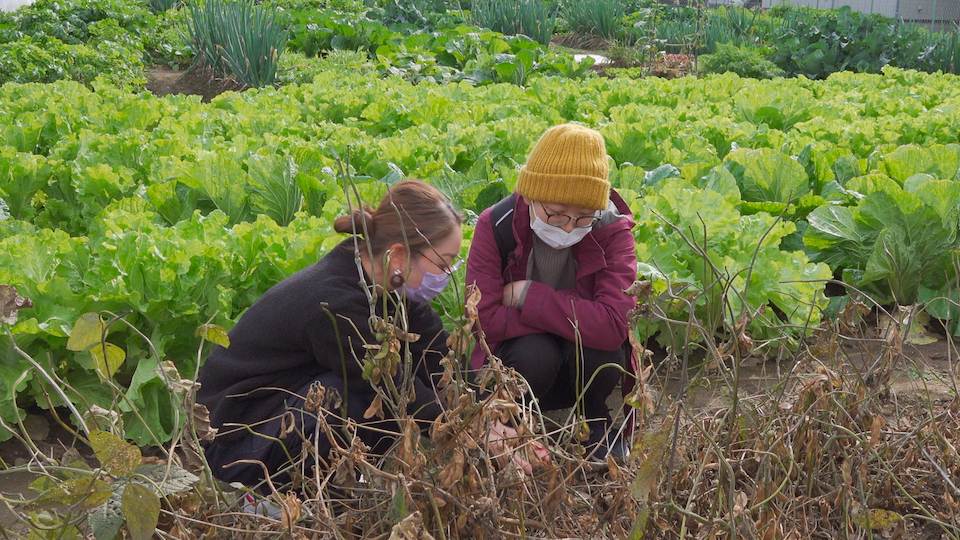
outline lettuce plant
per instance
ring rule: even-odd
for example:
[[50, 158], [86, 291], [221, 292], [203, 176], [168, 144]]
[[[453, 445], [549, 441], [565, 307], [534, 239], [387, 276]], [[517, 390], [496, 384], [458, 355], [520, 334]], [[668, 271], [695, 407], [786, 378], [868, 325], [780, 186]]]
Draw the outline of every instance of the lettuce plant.
[[[827, 265], [811, 262], [802, 251], [780, 251], [780, 240], [795, 231], [794, 223], [781, 221], [768, 214], [741, 215], [737, 207], [739, 195], [735, 186], [720, 173], [702, 187], [678, 178], [666, 179], [631, 205], [637, 219], [635, 233], [642, 278], [651, 279], [664, 314], [639, 322], [638, 331], [642, 338], [655, 337], [662, 345], [678, 347], [685, 343], [686, 323], [692, 315], [706, 333], [693, 332], [698, 341], [732, 335], [741, 317], [748, 322], [743, 329], [759, 344], [765, 340], [802, 335], [819, 322], [826, 299], [823, 294], [824, 281], [831, 276]], [[668, 300], [680, 296], [688, 301]]]
[[845, 281], [875, 295], [875, 300], [910, 306], [919, 300], [921, 286], [936, 291], [953, 282], [957, 272], [950, 251], [958, 248], [960, 224], [960, 184], [951, 181], [937, 180], [928, 175], [912, 176], [902, 189], [894, 183], [887, 183], [868, 195], [855, 207], [824, 205], [812, 211], [803, 241], [813, 252], [814, 259], [829, 263], [835, 270], [841, 272]]

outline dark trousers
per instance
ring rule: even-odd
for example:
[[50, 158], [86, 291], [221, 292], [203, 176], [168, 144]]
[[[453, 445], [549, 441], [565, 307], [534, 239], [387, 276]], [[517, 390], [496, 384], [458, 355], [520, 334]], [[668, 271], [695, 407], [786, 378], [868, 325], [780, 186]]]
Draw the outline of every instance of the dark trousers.
[[[286, 491], [287, 485], [291, 480], [289, 469], [301, 463], [304, 440], [314, 444], [314, 433], [317, 427], [318, 415], [323, 414], [337, 437], [339, 446], [349, 446], [343, 433], [343, 411], [337, 409], [331, 413], [322, 409], [314, 411], [305, 411], [305, 399], [313, 382], [312, 379], [295, 394], [290, 396], [285, 405], [266, 423], [251, 427], [257, 433], [248, 433], [237, 439], [216, 439], [205, 447], [205, 455], [215, 477], [227, 483], [238, 482], [255, 489], [262, 494], [268, 495], [271, 491], [265, 483], [264, 466], [270, 472], [272, 484], [281, 491]], [[354, 392], [344, 399], [346, 415], [350, 417], [358, 427], [357, 433], [361, 440], [375, 452], [384, 452], [394, 440], [389, 434], [365, 428], [372, 422], [363, 419], [363, 414], [372, 401], [364, 395], [358, 395]], [[319, 458], [323, 467], [332, 447], [327, 434], [320, 432], [317, 446], [302, 462], [307, 465], [306, 475]], [[328, 397], [334, 391], [345, 397], [343, 378], [333, 374], [325, 374], [314, 380], [325, 387]], [[380, 428], [396, 429], [396, 423]], [[241, 460], [249, 460], [255, 463], [237, 463]], [[286, 427], [287, 433], [280, 433]]]
[[[512, 367], [527, 380], [542, 410], [551, 410], [575, 406], [578, 394], [583, 393], [582, 406], [587, 419], [600, 419], [605, 422], [610, 422], [610, 415], [606, 400], [622, 377], [622, 370], [614, 366], [626, 367], [626, 355], [622, 347], [609, 351], [580, 347], [575, 343], [552, 334], [538, 333], [515, 338], [502, 342], [496, 352], [505, 366]], [[606, 363], [615, 365], [601, 369]]]

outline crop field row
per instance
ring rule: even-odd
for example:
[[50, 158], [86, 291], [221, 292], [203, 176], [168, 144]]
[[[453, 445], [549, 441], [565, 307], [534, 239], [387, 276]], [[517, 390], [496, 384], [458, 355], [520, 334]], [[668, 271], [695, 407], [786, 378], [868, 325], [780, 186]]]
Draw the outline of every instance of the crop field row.
[[[735, 538], [904, 537], [957, 539], [957, 405], [954, 351], [949, 338], [941, 372], [917, 370], [916, 379], [941, 389], [912, 400], [891, 392], [893, 372], [905, 363], [905, 338], [921, 319], [950, 338], [960, 333], [960, 79], [887, 67], [880, 74], [835, 73], [824, 79], [753, 80], [729, 74], [672, 79], [528, 77], [523, 84], [447, 84], [354, 70], [349, 55], [330, 54], [311, 83], [223, 93], [206, 103], [198, 96], [135, 94], [103, 82], [0, 85], [0, 285], [12, 285], [31, 305], [0, 287], [0, 442], [17, 437], [47, 469], [33, 485], [39, 498], [21, 505], [33, 529], [67, 536], [86, 527], [105, 538], [126, 532], [143, 539], [162, 529], [179, 538], [278, 531], [319, 539], [359, 529], [367, 538], [417, 526], [447, 537]], [[635, 458], [597, 470], [581, 458], [571, 434], [536, 434], [552, 446], [554, 462], [529, 478], [477, 451], [469, 426], [498, 412], [477, 403], [422, 439], [409, 429], [381, 463], [356, 448], [342, 449], [337, 471], [327, 480], [357, 494], [355, 507], [328, 518], [340, 501], [275, 500], [287, 510], [284, 525], [237, 516], [231, 496], [208, 482], [194, 445], [205, 433], [203, 413], [191, 407], [191, 383], [207, 350], [268, 287], [315, 261], [340, 241], [331, 223], [357, 201], [376, 202], [387, 186], [407, 177], [422, 178], [442, 190], [466, 215], [464, 256], [479, 212], [511, 192], [533, 143], [550, 125], [579, 121], [603, 133], [611, 163], [610, 181], [633, 210], [639, 271], [632, 334], [643, 368], [623, 401], [636, 415]], [[102, 429], [83, 434], [101, 468], [43, 457], [19, 422], [36, 408], [65, 411]], [[463, 270], [434, 304], [453, 330], [463, 325]], [[720, 393], [720, 406], [697, 407], [699, 386]], [[518, 388], [511, 372], [489, 374], [501, 388]], [[777, 373], [751, 380], [747, 360]], [[135, 517], [161, 517], [159, 526]], [[138, 497], [143, 506], [119, 507]]]
[[[207, 321], [228, 325], [271, 284], [318, 258], [337, 241], [329, 222], [347, 208], [339, 170], [344, 166], [369, 198], [402, 176], [420, 177], [441, 187], [459, 207], [472, 216], [513, 189], [518, 169], [535, 138], [551, 124], [575, 120], [598, 128], [607, 140], [614, 186], [626, 196], [637, 216], [637, 253], [658, 294], [672, 289], [707, 290], [720, 274], [733, 284], [718, 294], [757, 314], [749, 328], [754, 337], [774, 339], [784, 325], [795, 339], [850, 297], [824, 297], [825, 280], [839, 276], [879, 300], [904, 305], [950, 296], [955, 279], [960, 183], [960, 91], [956, 77], [887, 69], [883, 75], [837, 74], [822, 82], [800, 78], [757, 81], [729, 75], [671, 80], [537, 79], [527, 87], [412, 84], [368, 75], [345, 78], [332, 69], [312, 84], [221, 95], [208, 104], [183, 95], [160, 98], [105, 88], [93, 92], [76, 83], [0, 86], [0, 198], [5, 202], [0, 229], [0, 282], [14, 285], [37, 306], [11, 330], [21, 347], [69, 367], [63, 378], [94, 402], [105, 398], [91, 365], [63, 350], [77, 313], [104, 310], [125, 314], [153, 340], [161, 358], [170, 357], [189, 373], [196, 367], [194, 329]], [[28, 404], [43, 395], [36, 381], [17, 379], [25, 366], [7, 360], [0, 380], [5, 399], [0, 411], [6, 423], [19, 417], [16, 403]], [[148, 407], [152, 368], [145, 360], [124, 365], [132, 404]], [[639, 324], [638, 337], [671, 345], [669, 322]], [[956, 305], [942, 299], [927, 305], [932, 315], [955, 322]], [[134, 335], [115, 329], [131, 358], [148, 357]], [[703, 300], [694, 308], [722, 329], [725, 315]], [[177, 429], [154, 408], [151, 428], [168, 437]], [[706, 252], [714, 265], [706, 271], [695, 247]]]

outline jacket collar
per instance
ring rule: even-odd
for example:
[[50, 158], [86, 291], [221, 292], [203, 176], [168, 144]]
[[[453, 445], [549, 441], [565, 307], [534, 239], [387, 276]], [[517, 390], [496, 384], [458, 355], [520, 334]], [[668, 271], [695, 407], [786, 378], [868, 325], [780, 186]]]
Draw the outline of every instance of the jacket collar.
[[[578, 263], [578, 276], [591, 274], [606, 267], [607, 263], [601, 242], [611, 235], [624, 229], [632, 229], [635, 225], [632, 213], [626, 203], [618, 193], [611, 188], [610, 196], [623, 218], [591, 232], [573, 247], [573, 254]], [[531, 249], [533, 232], [530, 226], [530, 208], [524, 201], [521, 195], [515, 191], [515, 197], [516, 201], [513, 222], [514, 233], [522, 250], [521, 254], [526, 257]]]

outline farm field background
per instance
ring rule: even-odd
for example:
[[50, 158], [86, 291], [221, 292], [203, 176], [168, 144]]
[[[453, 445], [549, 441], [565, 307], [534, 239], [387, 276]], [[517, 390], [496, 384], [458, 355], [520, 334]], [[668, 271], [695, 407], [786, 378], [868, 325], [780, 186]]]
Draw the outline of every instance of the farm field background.
[[[312, 82], [223, 93], [206, 102], [191, 95], [156, 96], [96, 80], [88, 85], [64, 80], [44, 84], [7, 82], [0, 89], [0, 281], [32, 300], [0, 338], [0, 440], [18, 436], [25, 410], [74, 408], [116, 412], [113, 423], [121, 438], [154, 449], [177, 439], [186, 421], [160, 364], [169, 359], [185, 379], [193, 377], [209, 323], [228, 328], [269, 286], [316, 260], [340, 240], [331, 223], [353, 203], [351, 185], [365, 201], [375, 201], [386, 186], [409, 175], [437, 185], [468, 217], [468, 241], [476, 215], [514, 189], [519, 166], [542, 131], [560, 122], [579, 121], [604, 133], [611, 162], [611, 181], [636, 214], [639, 279], [650, 282], [639, 300], [634, 334], [640, 351], [650, 350], [661, 364], [629, 400], [645, 413], [647, 431], [638, 453], [648, 459], [624, 474], [633, 482], [630, 533], [658, 527], [666, 536], [689, 527], [731, 533], [716, 522], [735, 522], [732, 500], [750, 496], [750, 523], [767, 538], [785, 538], [794, 533], [776, 525], [782, 519], [799, 533], [805, 496], [817, 506], [816, 531], [844, 525], [863, 534], [898, 526], [925, 538], [960, 536], [954, 482], [960, 469], [956, 448], [957, 365], [952, 343], [960, 317], [960, 78], [886, 67], [879, 73], [838, 72], [816, 81], [802, 77], [759, 80], [724, 74], [671, 79], [532, 76], [521, 84], [448, 82], [360, 69], [353, 55], [332, 54], [314, 66]], [[668, 482], [663, 426], [680, 417], [689, 377], [719, 388], [716, 401], [700, 405], [719, 414], [711, 420], [691, 413], [672, 435], [686, 465], [675, 484], [688, 490], [683, 513], [651, 493]], [[741, 445], [770, 477], [750, 482], [739, 471], [697, 482], [695, 457], [710, 445], [696, 435], [697, 428], [730, 436], [727, 449]], [[112, 356], [70, 343], [83, 313], [103, 313]], [[909, 462], [899, 438], [919, 432], [937, 457], [924, 462], [917, 477], [883, 473]], [[910, 387], [936, 386], [935, 394], [913, 396], [904, 411], [885, 402], [896, 375], [908, 376]], [[737, 402], [740, 367], [760, 363], [754, 392], [782, 392]], [[841, 487], [785, 486], [794, 474], [790, 459], [804, 466], [809, 479], [826, 473]], [[904, 359], [914, 337], [938, 342], [930, 366]], [[464, 290], [456, 286], [435, 303], [456, 327]], [[797, 423], [790, 428], [763, 423], [765, 407], [787, 411]], [[702, 510], [694, 494], [708, 484], [717, 505]], [[833, 448], [826, 426], [837, 426], [847, 442]], [[709, 522], [683, 521], [695, 512], [716, 513]], [[54, 392], [42, 371], [53, 373], [64, 391]], [[777, 487], [791, 498], [777, 503]], [[895, 430], [884, 424], [906, 418]]]
[[[782, 79], [766, 82], [725, 75], [706, 78], [566, 81], [544, 78], [528, 87], [413, 84], [369, 75], [346, 78], [333, 69], [312, 84], [225, 94], [206, 104], [187, 96], [154, 97], [105, 88], [95, 92], [75, 83], [2, 86], [5, 182], [9, 218], [3, 221], [2, 277], [37, 306], [11, 329], [23, 346], [66, 359], [65, 342], [78, 314], [90, 311], [133, 312], [130, 320], [150, 338], [161, 357], [173, 357], [187, 374], [194, 370], [198, 339], [183, 339], [207, 321], [228, 325], [271, 284], [314, 261], [341, 239], [332, 233], [331, 221], [348, 207], [335, 158], [348, 165], [367, 199], [403, 176], [419, 177], [441, 187], [460, 208], [474, 216], [513, 189], [518, 170], [536, 137], [551, 125], [570, 120], [597, 126], [606, 138], [613, 166], [612, 184], [624, 194], [638, 217], [637, 248], [645, 275], [661, 291], [684, 284], [704, 287], [696, 257], [672, 226], [704, 243], [719, 273], [753, 294], [744, 298], [751, 311], [770, 303], [781, 315], [760, 314], [749, 324], [755, 338], [780, 339], [770, 328], [785, 324], [796, 338], [818, 324], [827, 305], [825, 281], [846, 271], [853, 284], [876, 292], [882, 302], [900, 298], [903, 306], [949, 294], [958, 210], [960, 147], [954, 141], [960, 122], [955, 75], [925, 75], [891, 69], [880, 75], [838, 74], [825, 81]], [[72, 362], [64, 378], [96, 402], [99, 381], [92, 367]], [[660, 336], [662, 346], [670, 345], [663, 322], [637, 329], [641, 338]], [[872, 248], [890, 236], [893, 258], [885, 269]], [[888, 266], [917, 264], [909, 280]], [[15, 363], [5, 381], [10, 385], [27, 366]], [[935, 313], [950, 321], [950, 310], [935, 303]], [[8, 423], [16, 418], [12, 403], [3, 412]], [[149, 360], [130, 363], [150, 374]], [[834, 268], [810, 261], [810, 256], [834, 262]], [[742, 282], [753, 262], [750, 287]]]

